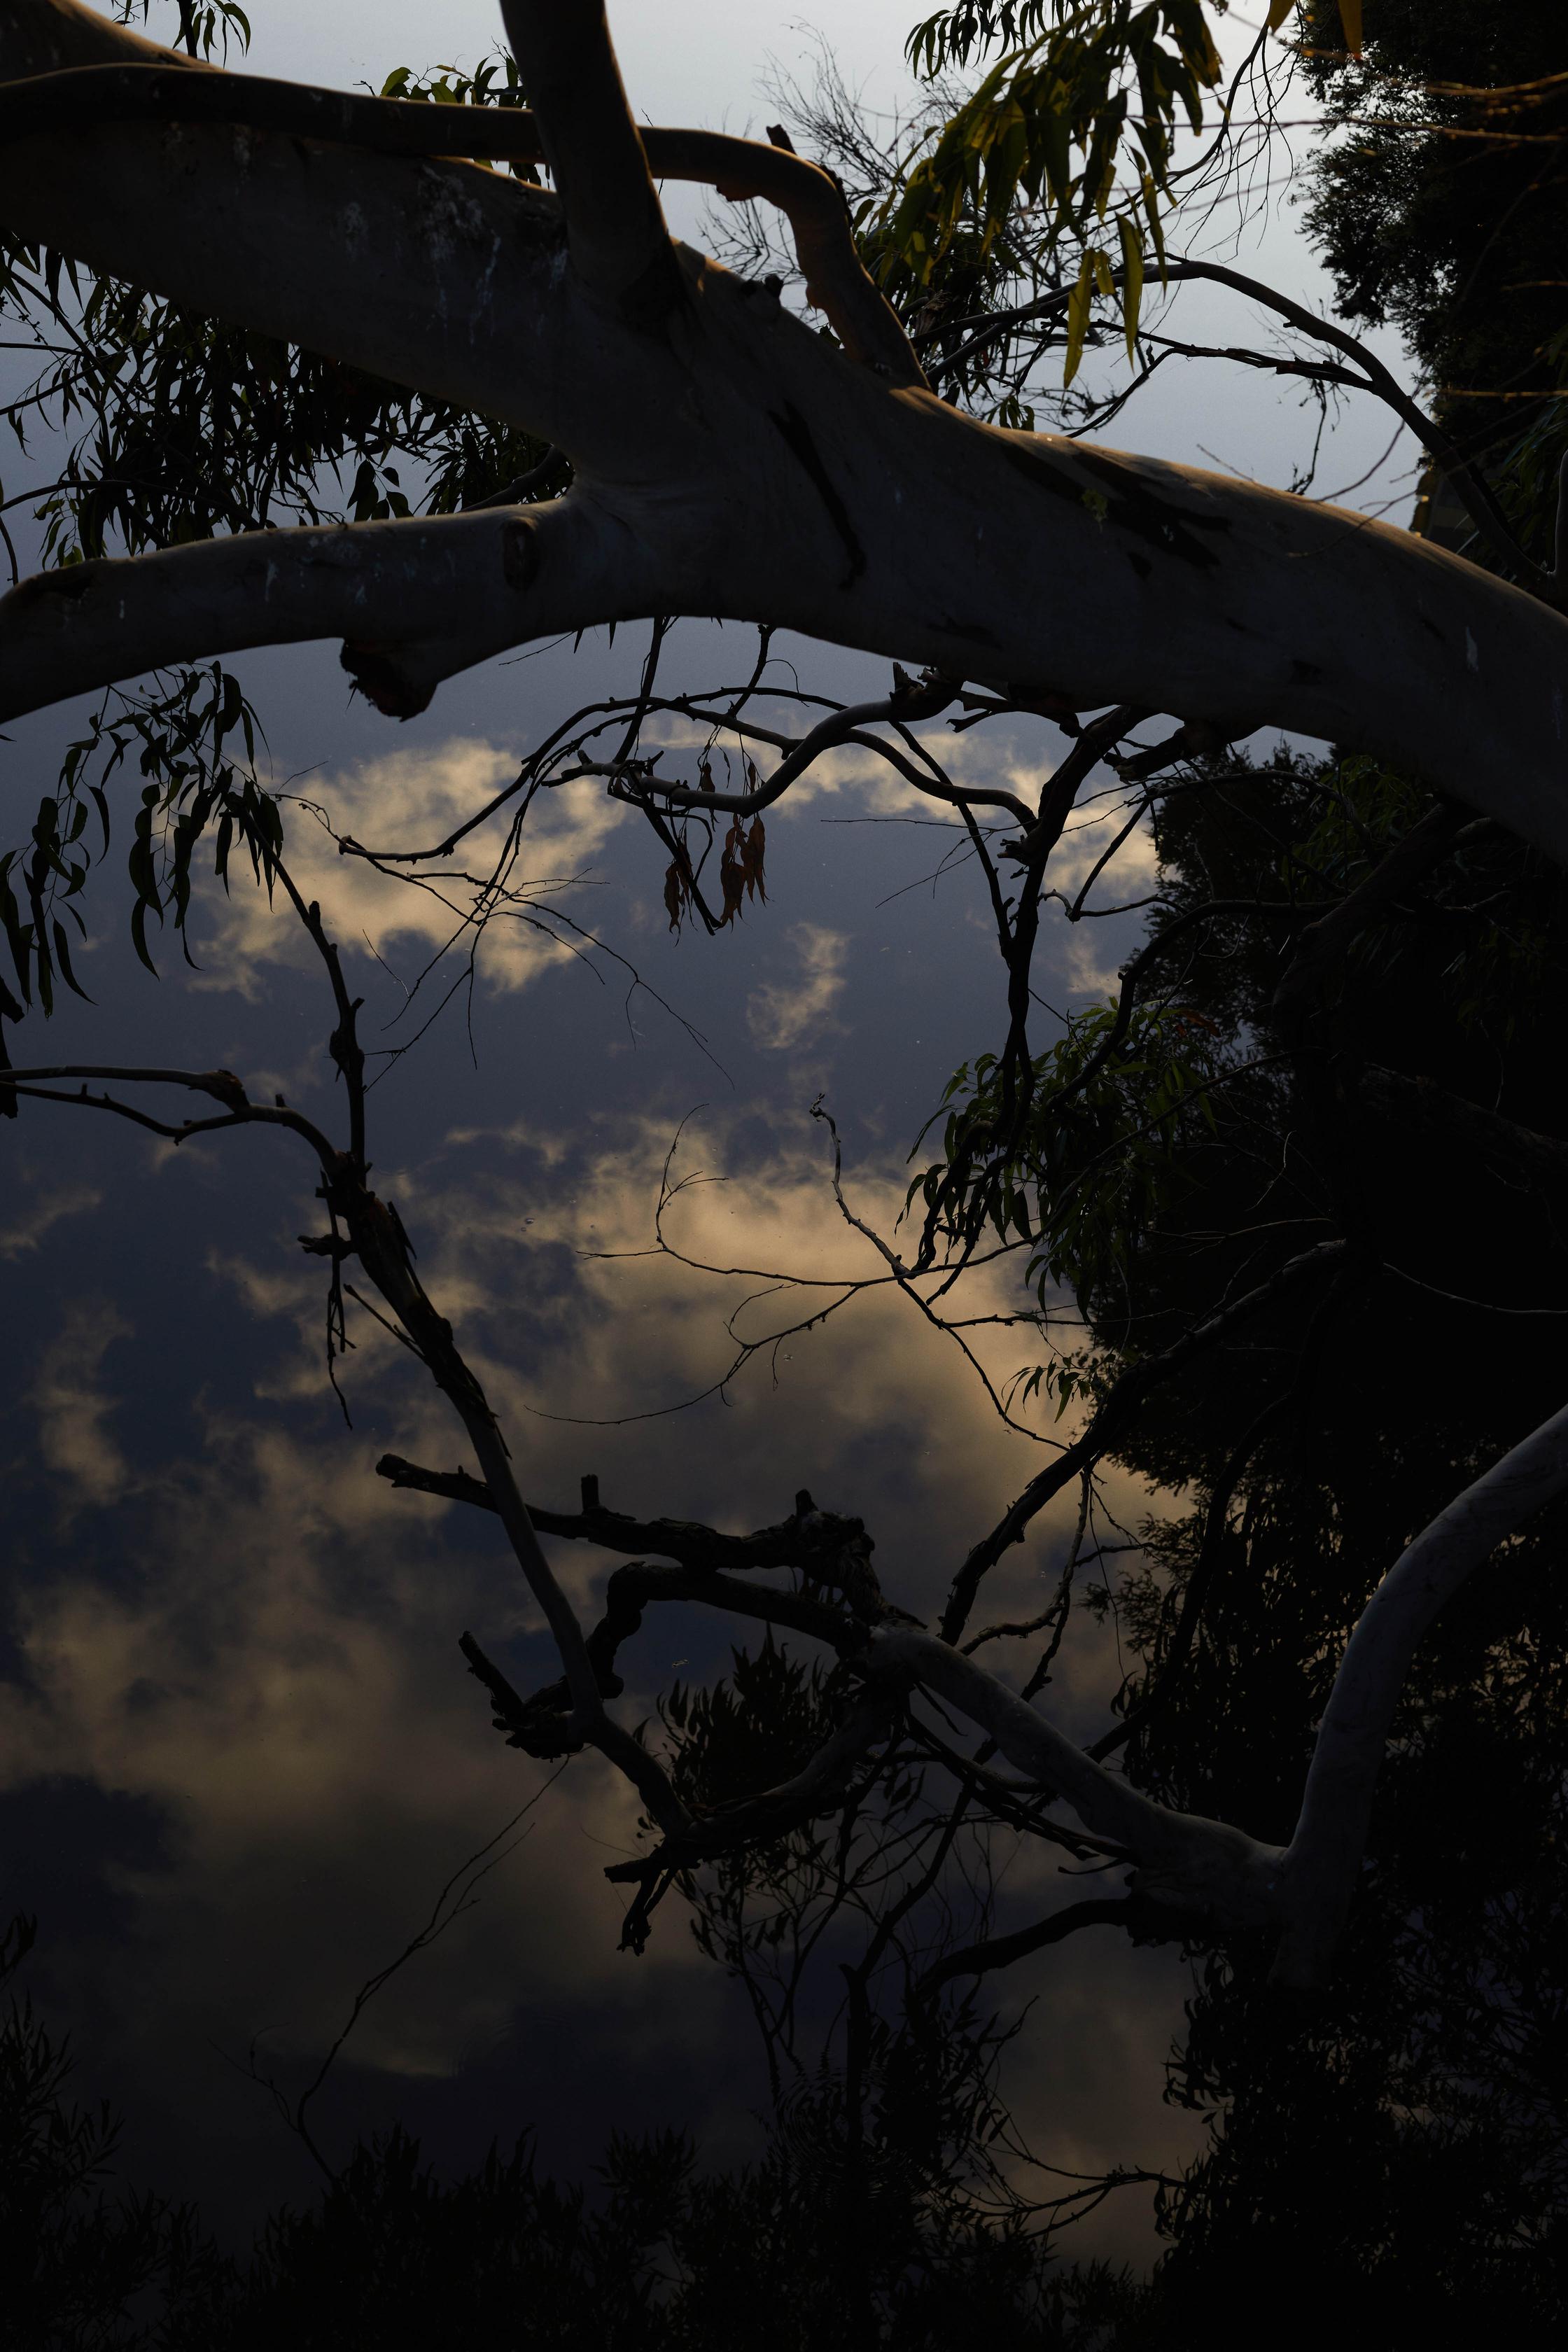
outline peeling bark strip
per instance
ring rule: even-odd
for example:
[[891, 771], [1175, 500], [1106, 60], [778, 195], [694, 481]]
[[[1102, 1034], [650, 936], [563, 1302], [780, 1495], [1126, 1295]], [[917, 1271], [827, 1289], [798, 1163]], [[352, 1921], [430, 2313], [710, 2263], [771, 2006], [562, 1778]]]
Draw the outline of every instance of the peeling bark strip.
[[[1081, 709], [1124, 701], [1215, 725], [1227, 740], [1270, 723], [1387, 758], [1568, 862], [1568, 620], [1464, 561], [1379, 523], [1200, 471], [977, 425], [918, 390], [897, 390], [699, 255], [676, 249], [689, 299], [659, 332], [642, 332], [562, 264], [562, 210], [542, 192], [457, 163], [372, 154], [258, 132], [124, 126], [43, 132], [0, 150], [0, 212], [12, 230], [182, 302], [511, 422], [567, 451], [580, 477], [567, 506], [590, 508], [602, 568], [598, 604], [572, 620], [506, 607], [468, 627], [340, 632], [379, 646], [410, 643], [410, 682], [424, 692], [470, 663], [548, 629], [681, 610], [777, 623], [904, 662], [1072, 697]], [[37, 672], [37, 621], [26, 602], [0, 601], [0, 712], [8, 717], [163, 661], [203, 657], [243, 640], [201, 584], [165, 599], [158, 626], [132, 615], [142, 590], [128, 569], [122, 619], [107, 598]], [[175, 62], [71, 0], [15, 0], [0, 18], [0, 80], [91, 64]], [[824, 460], [843, 514], [801, 494], [801, 457], [773, 420], [793, 412]], [[340, 633], [331, 615], [305, 609], [260, 642]], [[521, 44], [539, 10], [514, 5], [508, 18]], [[198, 569], [202, 549], [138, 561]], [[1020, 467], [1051, 496], [1020, 497]], [[1500, 757], [1499, 712], [1509, 713], [1508, 757]], [[354, 526], [412, 534], [429, 525]]]
[[849, 590], [867, 569], [866, 552], [857, 535], [847, 509], [814, 441], [810, 426], [793, 404], [786, 404], [783, 410], [773, 414], [772, 421], [804, 469], [827, 513], [844, 548], [848, 564], [838, 583], [843, 589]]

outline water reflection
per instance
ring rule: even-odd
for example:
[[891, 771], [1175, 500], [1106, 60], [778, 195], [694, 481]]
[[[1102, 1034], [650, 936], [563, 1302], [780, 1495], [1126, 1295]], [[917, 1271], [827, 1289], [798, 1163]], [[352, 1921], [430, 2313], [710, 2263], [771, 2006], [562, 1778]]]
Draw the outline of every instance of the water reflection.
[[[37, 1130], [16, 1135], [22, 1181], [7, 1230], [15, 1264], [63, 1302], [14, 1360], [22, 1542], [16, 1689], [4, 1770], [14, 1821], [40, 1825], [98, 1790], [156, 1823], [155, 1853], [100, 1837], [37, 1854], [16, 1893], [45, 1915], [39, 1990], [84, 2030], [84, 2063], [132, 2116], [135, 2163], [230, 2220], [301, 2187], [300, 2158], [234, 2062], [294, 2076], [325, 2047], [359, 1981], [402, 1946], [456, 1864], [511, 1815], [542, 1770], [496, 1741], [454, 1643], [470, 1624], [524, 1687], [552, 1671], [536, 1612], [474, 1513], [389, 1488], [373, 1471], [382, 1451], [447, 1465], [462, 1452], [443, 1409], [384, 1329], [357, 1313], [342, 1379], [355, 1427], [344, 1431], [323, 1381], [321, 1274], [288, 1243], [316, 1222], [306, 1173], [273, 1153], [238, 1167], [232, 1138], [167, 1150]], [[589, 1469], [611, 1505], [743, 1527], [779, 1517], [799, 1486], [868, 1522], [887, 1585], [916, 1612], [934, 1609], [965, 1547], [1033, 1467], [1036, 1443], [1005, 1426], [963, 1352], [921, 1317], [836, 1204], [811, 1096], [827, 1082], [850, 1132], [847, 1197], [858, 1216], [893, 1234], [908, 1179], [902, 1155], [945, 1070], [920, 1041], [992, 981], [993, 949], [966, 877], [906, 895], [868, 927], [863, 886], [893, 841], [918, 881], [947, 849], [931, 836], [824, 831], [823, 811], [896, 818], [913, 796], [862, 777], [855, 753], [775, 825], [770, 902], [732, 940], [669, 941], [645, 847], [595, 787], [569, 784], [531, 816], [529, 876], [632, 959], [725, 1066], [695, 1118], [687, 1033], [634, 994], [631, 1018], [657, 1045], [628, 1054], [621, 968], [597, 991], [572, 947], [514, 919], [488, 933], [473, 1005], [474, 1073], [459, 1004], [387, 1081], [377, 1178], [414, 1234], [425, 1280], [485, 1377], [539, 1501], [567, 1505]], [[401, 2115], [434, 2153], [468, 2165], [498, 2130], [540, 2119], [546, 2163], [587, 2164], [611, 2125], [690, 2124], [714, 2159], [754, 2147], [766, 2084], [744, 2006], [668, 1914], [642, 1961], [615, 1952], [623, 1899], [601, 1870], [636, 1847], [635, 1806], [592, 1759], [577, 1759], [468, 1916], [377, 2000], [322, 2105], [337, 2139]], [[1007, 2007], [1048, 1986], [1051, 2030], [1027, 2029], [1009, 2075], [1020, 2125], [1054, 2163], [1089, 2174], [1124, 2161], [1173, 2169], [1194, 2133], [1160, 2103], [1160, 2067], [1187, 1982], [1179, 1962], [1100, 1933], [1031, 1963]], [[220, 1061], [325, 1117], [317, 993], [286, 912], [243, 882], [205, 902], [196, 971], [139, 1000], [170, 1060]], [[397, 1041], [405, 992], [454, 932], [455, 882], [437, 898], [342, 857], [309, 807], [294, 811], [289, 856]], [[298, 785], [359, 840], [438, 839], [511, 768], [489, 742], [454, 740]], [[684, 1608], [652, 1620], [626, 1658], [626, 1720], [650, 1714], [660, 1689], [723, 1671], [731, 1629]], [[1111, 1631], [1083, 1620], [1062, 1654], [1051, 1698], [1069, 1728], [1097, 1729], [1115, 1678]], [[995, 1580], [997, 1614], [1037, 1612], [1076, 1524], [1072, 1496], [1047, 1514]], [[1023, 1848], [1006, 1859], [1009, 1916], [1068, 1895], [1050, 1861]], [[1101, 2209], [1085, 2248], [1142, 2249], [1150, 2210], [1143, 2190]], [[999, 1390], [1028, 1351], [1005, 1324], [980, 1324], [966, 1342]], [[1001, 1318], [1021, 1303], [1006, 1261], [967, 1276], [966, 1315]], [[573, 1546], [559, 1564], [582, 1604], [599, 1594], [612, 1560]], [[1145, 1483], [1113, 1473], [1107, 1496], [1126, 1521], [1148, 1507]], [[734, 1370], [737, 1349], [836, 1308]], [[1104, 825], [1071, 843], [1075, 875], [1090, 871]], [[1063, 994], [1093, 977], [1071, 935]], [[661, 1181], [679, 1187], [655, 1246]]]

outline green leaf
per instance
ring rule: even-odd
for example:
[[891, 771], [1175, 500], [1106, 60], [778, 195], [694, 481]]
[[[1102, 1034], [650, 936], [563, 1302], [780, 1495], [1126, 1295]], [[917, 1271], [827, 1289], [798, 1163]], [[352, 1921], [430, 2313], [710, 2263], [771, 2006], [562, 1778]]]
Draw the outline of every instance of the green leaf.
[[1118, 224], [1122, 260], [1122, 307], [1127, 352], [1130, 367], [1136, 364], [1136, 348], [1143, 279], [1142, 245], [1132, 219], [1124, 214]]
[[147, 901], [139, 899], [132, 911], [131, 929], [133, 945], [140, 961], [155, 978], [159, 976], [157, 967], [148, 949], [145, 933]]
[[1086, 253], [1080, 264], [1079, 278], [1069, 299], [1068, 313], [1068, 340], [1063, 380], [1064, 389], [1072, 383], [1082, 358], [1090, 318], [1094, 288], [1094, 275], [1092, 258]]
[[71, 991], [85, 1002], [94, 1002], [76, 978], [71, 962], [68, 939], [62, 923], [57, 919], [52, 925], [55, 958], [61, 973]]

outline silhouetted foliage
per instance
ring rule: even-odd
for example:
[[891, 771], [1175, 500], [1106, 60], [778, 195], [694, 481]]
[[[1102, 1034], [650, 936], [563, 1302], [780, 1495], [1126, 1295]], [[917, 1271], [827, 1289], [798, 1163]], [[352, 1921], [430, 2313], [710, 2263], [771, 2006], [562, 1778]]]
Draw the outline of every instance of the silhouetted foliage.
[[[827, 2073], [796, 2099], [759, 2161], [721, 2174], [700, 2171], [689, 2138], [674, 2131], [611, 2141], [590, 2190], [542, 2176], [526, 2137], [464, 2179], [443, 2179], [423, 2161], [417, 2141], [397, 2127], [354, 2149], [314, 2205], [269, 2216], [248, 2259], [225, 2260], [205, 2238], [193, 2209], [108, 2193], [119, 2128], [106, 2107], [89, 2115], [65, 2103], [69, 2058], [26, 2006], [14, 2002], [0, 2036], [0, 2239], [8, 2340], [33, 2352], [374, 2352], [403, 2344], [454, 2348], [483, 2341], [531, 2352], [725, 2352], [740, 2342], [763, 2352], [941, 2352], [972, 2340], [1001, 2352], [1091, 2352], [1104, 2322], [1137, 2303], [1136, 2289], [1101, 2265], [1065, 2273], [1022, 2213], [1000, 2221], [975, 2214], [936, 2147], [947, 2112], [939, 2079], [952, 2063], [940, 2039], [884, 2066], [859, 2233], [847, 2247], [842, 2093]], [[31, 1945], [31, 1922], [16, 1921], [0, 1947], [0, 1966], [9, 1974]]]

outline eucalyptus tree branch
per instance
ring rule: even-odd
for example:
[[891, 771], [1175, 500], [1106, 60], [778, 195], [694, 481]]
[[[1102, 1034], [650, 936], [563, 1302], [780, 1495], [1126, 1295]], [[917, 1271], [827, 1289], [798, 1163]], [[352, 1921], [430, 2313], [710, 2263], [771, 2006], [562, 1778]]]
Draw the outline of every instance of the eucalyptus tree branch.
[[1472, 466], [1461, 448], [1405, 391], [1388, 367], [1359, 339], [1257, 279], [1219, 264], [1174, 257], [1166, 268], [1170, 278], [1205, 280], [1225, 286], [1272, 310], [1310, 339], [1346, 353], [1364, 373], [1360, 380], [1350, 374], [1339, 379], [1380, 399], [1405, 425], [1440, 467], [1445, 478], [1464, 505], [1482, 541], [1514, 571], [1528, 592], [1550, 604], [1560, 604], [1568, 592], [1568, 583], [1540, 568], [1521, 548], [1485, 478]]
[[108, 679], [255, 646], [342, 637], [343, 665], [370, 701], [385, 713], [406, 718], [426, 708], [438, 681], [529, 636], [635, 616], [658, 591], [646, 557], [594, 504], [575, 498], [528, 509], [323, 528], [242, 533], [127, 559], [102, 559], [35, 575], [0, 599], [0, 720]]
[[[717, 1570], [796, 1570], [818, 1581], [842, 1581], [833, 1568], [847, 1548], [860, 1549], [866, 1538], [863, 1521], [821, 1511], [803, 1488], [791, 1518], [747, 1536], [728, 1535], [694, 1522], [668, 1519], [639, 1520], [600, 1506], [596, 1478], [584, 1479], [584, 1505], [579, 1513], [565, 1513], [530, 1504], [530, 1517], [541, 1532], [584, 1541], [625, 1553], [654, 1552], [701, 1575]], [[377, 1473], [393, 1485], [495, 1511], [495, 1502], [483, 1482], [462, 1471], [448, 1473], [427, 1470], [388, 1453], [376, 1465]]]
[[[1163, 339], [1173, 351], [1190, 357], [1224, 357], [1262, 369], [1332, 382], [1370, 394], [1389, 407], [1439, 466], [1484, 542], [1514, 572], [1530, 593], [1560, 607], [1568, 593], [1568, 568], [1548, 572], [1533, 562], [1521, 545], [1485, 478], [1448, 434], [1413, 400], [1384, 363], [1357, 338], [1259, 280], [1222, 265], [1171, 256], [1163, 269], [1165, 282], [1205, 281], [1219, 284], [1268, 309], [1308, 338], [1345, 353], [1356, 364], [1353, 369], [1230, 348], [1219, 350]], [[932, 365], [937, 377], [958, 373], [990, 344], [1028, 324], [1050, 325], [1066, 314], [1071, 289], [1051, 293], [984, 320], [967, 342]]]
[[[270, 1106], [252, 1102], [240, 1080], [228, 1071], [188, 1072], [173, 1068], [92, 1064], [64, 1064], [6, 1070], [5, 1085], [20, 1093], [36, 1093], [49, 1082], [83, 1081], [79, 1095], [52, 1094], [43, 1098], [110, 1111], [127, 1117], [175, 1142], [223, 1128], [246, 1125], [271, 1126], [297, 1135], [311, 1150], [325, 1172], [338, 1158], [335, 1147], [314, 1122], [279, 1102]], [[139, 1114], [104, 1096], [89, 1096], [86, 1083], [95, 1080], [120, 1084], [169, 1086], [205, 1095], [224, 1107], [220, 1118], [171, 1123]]]
[[[101, 125], [142, 122], [233, 124], [399, 157], [551, 163], [557, 188], [566, 193], [537, 109], [440, 108], [212, 68], [166, 52], [169, 63], [79, 66], [0, 86], [0, 142]], [[602, 154], [595, 109], [626, 121], [645, 159], [640, 176], [628, 152], [616, 194], [642, 219], [647, 256], [657, 255], [664, 229], [651, 177], [707, 184], [731, 202], [771, 202], [788, 217], [810, 304], [826, 312], [849, 355], [900, 385], [924, 386], [925, 377], [898, 319], [860, 264], [843, 196], [828, 173], [786, 149], [711, 131], [631, 124], [617, 72], [612, 92], [600, 68], [594, 102], [574, 135], [586, 135], [587, 172], [568, 171], [574, 205], [592, 207], [602, 234], [620, 235], [620, 215], [596, 183]], [[552, 82], [548, 111], [557, 113], [587, 87], [570, 67]], [[574, 230], [574, 257], [590, 248]], [[553, 30], [545, 10], [545, 45]]]
[[[255, 1124], [283, 1128], [308, 1143], [322, 1172], [321, 1193], [334, 1222], [328, 1242], [306, 1245], [334, 1258], [353, 1253], [391, 1311], [397, 1327], [457, 1413], [479, 1462], [483, 1479], [522, 1572], [550, 1626], [570, 1689], [572, 1735], [583, 1744], [593, 1744], [628, 1779], [662, 1828], [673, 1833], [690, 1821], [658, 1760], [606, 1714], [581, 1626], [540, 1545], [516, 1483], [506, 1447], [484, 1391], [456, 1346], [451, 1328], [433, 1306], [413, 1267], [412, 1253], [395, 1208], [369, 1191], [363, 1160], [336, 1149], [312, 1122], [283, 1105], [254, 1105], [234, 1074], [68, 1065], [16, 1074], [16, 1092], [24, 1097], [44, 1091], [33, 1080], [95, 1078], [184, 1087], [222, 1103], [222, 1117], [179, 1127], [154, 1119], [107, 1097], [47, 1095], [43, 1098], [124, 1116], [177, 1142], [198, 1133]], [[347, 1013], [352, 1058], [353, 1009]]]
[[1271, 1924], [1280, 1851], [1251, 1838], [1236, 1827], [1162, 1807], [1089, 1756], [985, 1668], [933, 1635], [903, 1627], [877, 1629], [868, 1639], [868, 1664], [872, 1675], [905, 1675], [988, 1733], [1009, 1763], [1068, 1802], [1090, 1832], [1114, 1839], [1137, 1859], [1131, 1888], [1177, 1908], [1213, 1916], [1232, 1928]]
[[[616, 1665], [620, 1647], [639, 1632], [647, 1606], [657, 1601], [697, 1602], [771, 1626], [783, 1626], [822, 1642], [842, 1655], [856, 1654], [865, 1640], [865, 1622], [807, 1594], [745, 1582], [721, 1571], [657, 1566], [638, 1560], [616, 1570], [607, 1583], [602, 1617], [587, 1636], [586, 1650], [601, 1698], [617, 1698], [626, 1687]], [[471, 1670], [489, 1684], [495, 1704], [494, 1723], [511, 1745], [546, 1760], [578, 1751], [594, 1734], [584, 1732], [567, 1681], [556, 1680], [521, 1698], [488, 1662], [470, 1633], [459, 1641]]]
[[[897, 319], [858, 264], [842, 197], [826, 173], [774, 146], [688, 131], [642, 134], [644, 194], [637, 174], [639, 135], [625, 100], [601, 0], [502, 0], [503, 17], [536, 113], [570, 225], [574, 257], [581, 238], [618, 255], [636, 219], [645, 273], [658, 268], [647, 206], [658, 213], [648, 174], [703, 180], [735, 202], [760, 196], [778, 204], [790, 218], [809, 299], [821, 304], [844, 333], [847, 346], [896, 383], [923, 387], [925, 379]], [[647, 283], [632, 272], [629, 247], [624, 267], [626, 288]]]
[[[866, 740], [858, 730], [893, 719], [918, 719], [937, 714], [956, 698], [959, 681], [931, 677], [916, 682], [901, 678], [889, 697], [844, 708], [830, 713], [789, 749], [772, 776], [749, 793], [724, 793], [661, 782], [645, 770], [632, 776], [622, 762], [599, 771], [611, 777], [610, 795], [641, 804], [651, 793], [674, 808], [752, 815], [773, 804], [827, 750]], [[872, 746], [918, 782], [910, 766], [891, 747], [879, 742]], [[735, 732], [760, 736], [765, 731], [752, 724], [736, 728]]]
[[981, 1941], [949, 1954], [921, 1976], [915, 1990], [917, 1999], [928, 2000], [956, 1977], [987, 1973], [1065, 1940], [1089, 1927], [1106, 1924], [1135, 1933], [1150, 1927], [1171, 1931], [1156, 1906], [1134, 1896], [1088, 1899], [1056, 1911], [1039, 1922], [1004, 1936]]
[[[1002, 1056], [1002, 1084], [995, 1150], [1004, 1159], [1016, 1147], [1033, 1094], [1033, 1066], [1028, 1045], [1028, 1023], [1033, 1002], [1033, 959], [1038, 934], [1045, 872], [1084, 782], [1131, 727], [1149, 714], [1131, 705], [1121, 705], [1083, 729], [1043, 793], [1039, 808], [1016, 847], [1004, 847], [1022, 867], [1010, 931], [1003, 928], [999, 942], [1007, 977], [1008, 1032]], [[922, 1265], [933, 1255], [939, 1222], [957, 1189], [958, 1172], [952, 1169], [944, 1178], [926, 1215], [921, 1251]], [[965, 1238], [969, 1249], [979, 1236], [977, 1220]]]
[[1416, 1646], [1444, 1604], [1473, 1571], [1539, 1510], [1568, 1491], [1568, 1408], [1563, 1408], [1484, 1472], [1416, 1537], [1378, 1585], [1351, 1635], [1320, 1724], [1297, 1826], [1280, 1868], [1286, 1930], [1275, 1963], [1275, 1981], [1290, 1987], [1319, 1982], [1347, 1915], [1361, 1865], [1375, 1786], [1397, 1703]]
[[[9, 233], [175, 301], [517, 425], [566, 452], [616, 565], [616, 587], [597, 617], [683, 610], [789, 628], [978, 683], [1017, 702], [1069, 693], [1080, 709], [1123, 703], [1213, 725], [1228, 740], [1274, 723], [1384, 758], [1568, 859], [1559, 713], [1568, 692], [1568, 622], [1531, 594], [1406, 533], [1261, 488], [1071, 441], [998, 431], [851, 362], [771, 299], [683, 248], [676, 257], [689, 292], [678, 338], [638, 329], [591, 291], [563, 249], [561, 205], [544, 191], [458, 164], [207, 126], [117, 125], [17, 139], [0, 150], [0, 215]], [[18, 0], [0, 16], [0, 79], [84, 64], [158, 60], [89, 10], [50, 0]], [[79, 688], [127, 673], [131, 660], [106, 630]], [[1508, 759], [1498, 758], [1497, 710], [1510, 711]], [[444, 120], [491, 110], [426, 108]]]
[[1047, 1799], [1037, 1783], [1009, 1780], [991, 1768], [984, 1757], [994, 1748], [989, 1741], [978, 1755], [967, 1755], [954, 1748], [924, 1721], [915, 1717], [911, 1708], [910, 1721], [918, 1753], [926, 1754], [947, 1768], [997, 1820], [1019, 1832], [1058, 1846], [1079, 1862], [1100, 1860], [1129, 1861], [1127, 1850], [1114, 1842], [1087, 1834], [1040, 1810]]
[[[606, 1874], [642, 1887], [634, 1933], [643, 1935], [656, 1890], [677, 1874], [742, 1843], [766, 1842], [836, 1801], [857, 1766], [865, 1764], [907, 1696], [921, 1688], [966, 1718], [1041, 1792], [1066, 1801], [1092, 1838], [1110, 1839], [1134, 1864], [1130, 1892], [1160, 1910], [1111, 1914], [1136, 1929], [1173, 1917], [1205, 1921], [1225, 1930], [1282, 1929], [1277, 1976], [1289, 1984], [1317, 1982], [1340, 1932], [1364, 1841], [1373, 1788], [1394, 1708], [1417, 1639], [1462, 1580], [1538, 1508], [1568, 1489], [1568, 1407], [1461, 1495], [1409, 1548], [1370, 1602], [1342, 1660], [1317, 1742], [1297, 1832], [1286, 1851], [1254, 1839], [1236, 1826], [1171, 1810], [1147, 1798], [1054, 1727], [1023, 1697], [950, 1643], [905, 1622], [863, 1625], [857, 1647], [845, 1622], [843, 1645], [867, 1675], [867, 1690], [811, 1761], [789, 1781], [667, 1835], [658, 1851]], [[702, 1579], [642, 1568], [623, 1571], [626, 1628], [658, 1590], [687, 1599]], [[568, 1727], [564, 1692], [523, 1703], [485, 1661], [475, 1667], [499, 1695], [498, 1721], [527, 1745], [531, 1709], [552, 1701]], [[604, 1643], [612, 1651], [618, 1612], [607, 1609]], [[756, 1587], [736, 1589], [755, 1601]]]
[[659, 331], [683, 299], [684, 288], [613, 50], [603, 0], [501, 0], [501, 14], [565, 217], [571, 259], [584, 286], [639, 328]]
[[689, 1818], [658, 1761], [636, 1738], [606, 1715], [577, 1614], [543, 1553], [518, 1486], [507, 1447], [481, 1386], [457, 1348], [450, 1326], [434, 1307], [416, 1274], [400, 1219], [369, 1190], [345, 1156], [341, 1158], [324, 1190], [329, 1206], [342, 1223], [362, 1265], [463, 1424], [514, 1554], [542, 1610], [563, 1666], [571, 1697], [573, 1735], [595, 1748], [629, 1780], [657, 1821], [669, 1832], [683, 1828]]

